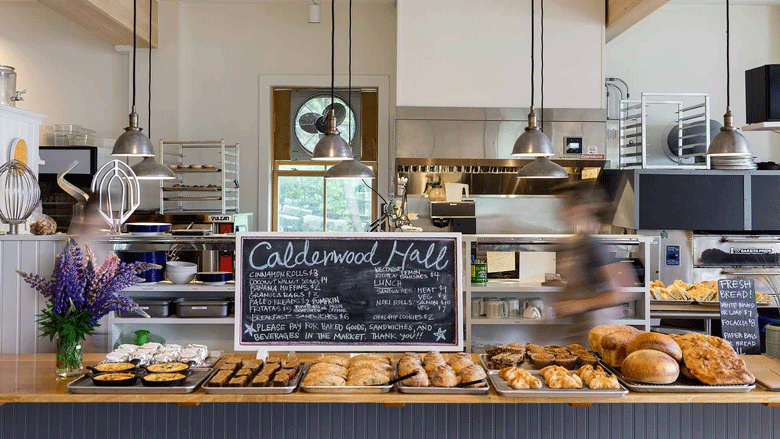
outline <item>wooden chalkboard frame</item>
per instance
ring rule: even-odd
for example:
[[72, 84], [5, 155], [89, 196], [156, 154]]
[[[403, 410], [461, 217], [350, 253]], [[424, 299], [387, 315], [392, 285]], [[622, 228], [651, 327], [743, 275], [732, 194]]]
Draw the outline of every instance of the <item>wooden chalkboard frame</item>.
[[[352, 233], [333, 233], [329, 232], [311, 233], [268, 232], [241, 232], [236, 235], [236, 275], [234, 339], [234, 351], [276, 351], [351, 352], [365, 352], [380, 351], [384, 352], [427, 351], [458, 352], [464, 349], [464, 337], [463, 270], [463, 256], [462, 237], [460, 233], [401, 233], [391, 232], [369, 233], [358, 232]], [[251, 239], [265, 238], [274, 239], [286, 238], [295, 239], [336, 239], [341, 238], [353, 240], [366, 239], [384, 239], [401, 238], [407, 240], [415, 238], [440, 240], [453, 242], [455, 253], [454, 263], [455, 301], [453, 308], [456, 318], [456, 344], [443, 344], [417, 345], [382, 343], [362, 345], [350, 344], [339, 345], [329, 344], [281, 344], [247, 343], [242, 341], [243, 305], [243, 243], [246, 238]]]

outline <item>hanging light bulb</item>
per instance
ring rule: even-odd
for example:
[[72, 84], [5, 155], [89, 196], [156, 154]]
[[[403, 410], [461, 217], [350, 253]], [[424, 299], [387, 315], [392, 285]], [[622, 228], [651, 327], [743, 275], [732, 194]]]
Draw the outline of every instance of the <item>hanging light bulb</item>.
[[312, 156], [312, 160], [328, 160], [333, 161], [350, 160], [354, 158], [351, 147], [342, 137], [337, 127], [338, 123], [335, 113], [335, 15], [335, 0], [332, 0], [331, 11], [332, 27], [331, 50], [331, 101], [330, 110], [328, 116], [328, 127], [323, 137], [319, 140], [314, 149]]
[[[139, 180], [168, 180], [175, 179], [175, 175], [173, 171], [167, 167], [157, 162], [153, 156], [149, 157], [144, 157], [142, 161], [133, 166], [132, 169]], [[149, 57], [148, 86], [148, 133], [151, 130], [152, 92], [151, 82], [152, 78], [152, 49], [151, 45], [152, 37], [152, 0], [150, 0], [150, 10], [149, 21], [150, 25], [149, 34]]]
[[536, 120], [536, 115], [534, 109], [534, 103], [535, 83], [534, 78], [535, 72], [534, 53], [535, 47], [534, 14], [535, 10], [534, 5], [535, 0], [531, 0], [531, 100], [530, 111], [528, 115], [528, 125], [516, 141], [511, 155], [517, 157], [549, 157], [554, 155], [551, 140], [538, 128]]
[[129, 118], [129, 126], [125, 128], [125, 132], [116, 141], [111, 154], [115, 156], [140, 157], [152, 157], [155, 155], [153, 146], [147, 136], [142, 133], [142, 129], [138, 125], [138, 115], [135, 108], [136, 88], [136, 55], [137, 49], [136, 38], [137, 8], [136, 0], [134, 0], [133, 11], [133, 68], [132, 83], [132, 109]]
[[730, 105], [730, 7], [729, 0], [726, 0], [726, 40], [727, 88], [727, 108], [724, 117], [724, 125], [716, 136], [712, 140], [707, 151], [707, 156], [752, 156], [752, 152], [748, 140], [733, 126], [733, 117]]

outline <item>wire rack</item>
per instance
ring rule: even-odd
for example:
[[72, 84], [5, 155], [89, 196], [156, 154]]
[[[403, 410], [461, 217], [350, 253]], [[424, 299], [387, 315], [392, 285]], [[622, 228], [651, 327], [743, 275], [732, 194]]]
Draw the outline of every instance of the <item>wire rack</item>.
[[[227, 144], [224, 139], [204, 141], [183, 141], [161, 140], [159, 151], [160, 162], [171, 168], [176, 175], [176, 179], [161, 182], [160, 191], [160, 212], [196, 212], [239, 213], [240, 187], [239, 183], [240, 167], [240, 144]], [[200, 160], [194, 164], [192, 160]]]
[[[670, 166], [657, 166], [648, 164], [648, 120], [651, 109], [663, 106], [675, 106], [677, 137], [677, 167], [692, 169], [710, 169], [710, 160], [706, 153], [706, 146], [710, 138], [710, 110], [708, 93], [642, 93], [640, 99], [624, 99], [620, 101], [619, 139], [620, 143], [619, 165], [621, 169], [629, 169], [666, 168]], [[703, 137], [698, 127], [704, 127], [704, 142], [687, 140]], [[695, 150], [701, 146], [705, 147], [703, 152]], [[683, 106], [687, 103], [696, 102], [691, 105]], [[695, 159], [703, 156], [703, 161]]]

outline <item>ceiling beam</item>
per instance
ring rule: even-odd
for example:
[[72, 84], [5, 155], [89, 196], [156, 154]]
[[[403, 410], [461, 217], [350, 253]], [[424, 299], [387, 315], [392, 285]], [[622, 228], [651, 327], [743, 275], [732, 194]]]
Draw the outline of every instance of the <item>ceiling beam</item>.
[[606, 0], [606, 10], [607, 14], [606, 21], [606, 42], [610, 41], [670, 1], [668, 0]]
[[[133, 0], [38, 0], [68, 18], [98, 34], [100, 37], [114, 45], [133, 45]], [[149, 0], [137, 0], [137, 43], [139, 47], [149, 47]], [[152, 37], [151, 46], [156, 49], [158, 36], [158, 0], [152, 0]]]

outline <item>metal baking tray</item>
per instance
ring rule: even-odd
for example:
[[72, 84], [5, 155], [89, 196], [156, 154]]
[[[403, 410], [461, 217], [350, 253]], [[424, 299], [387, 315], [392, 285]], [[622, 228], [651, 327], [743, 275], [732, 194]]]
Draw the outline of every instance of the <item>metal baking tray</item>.
[[246, 395], [269, 394], [288, 394], [294, 392], [301, 380], [304, 373], [305, 365], [302, 364], [297, 374], [292, 379], [289, 386], [281, 387], [210, 387], [207, 381], [202, 387], [205, 392], [209, 394], [232, 395]]
[[193, 369], [191, 374], [182, 385], [178, 386], [162, 387], [148, 387], [143, 385], [140, 379], [132, 386], [121, 386], [113, 387], [95, 386], [90, 378], [85, 375], [69, 383], [67, 387], [72, 393], [87, 394], [182, 394], [191, 393], [197, 389], [212, 373], [212, 369]]
[[601, 361], [601, 364], [604, 369], [616, 375], [619, 381], [632, 392], [647, 393], [744, 393], [749, 392], [755, 388], [755, 384], [747, 385], [709, 385], [693, 380], [687, 378], [681, 375], [674, 383], [666, 385], [662, 384], [649, 384], [636, 382], [625, 377], [616, 369]]
[[161, 189], [165, 192], [218, 192], [222, 190], [222, 187], [205, 187], [183, 186], [178, 187], [164, 187]]
[[651, 305], [655, 304], [662, 305], [689, 305], [695, 303], [693, 300], [675, 300], [651, 299], [650, 302]]
[[[441, 394], [464, 395], [476, 395], [488, 393], [490, 387], [488, 383], [490, 379], [486, 379], [485, 385], [482, 387], [441, 387], [431, 386], [425, 387], [405, 386], [400, 382], [396, 383], [397, 390], [402, 393], [413, 394]], [[397, 362], [396, 365], [396, 376], [398, 376], [397, 367]], [[482, 366], [484, 369], [484, 364]]]
[[544, 378], [539, 371], [530, 371], [530, 373], [538, 378], [542, 381], [542, 388], [538, 389], [524, 389], [518, 390], [511, 388], [505, 380], [498, 375], [498, 371], [492, 370], [487, 373], [493, 385], [499, 395], [506, 397], [535, 397], [558, 398], [568, 399], [573, 398], [621, 398], [628, 393], [627, 389], [621, 385], [621, 389], [600, 389], [596, 390], [588, 388], [584, 383], [582, 389], [550, 389], [545, 382]]

